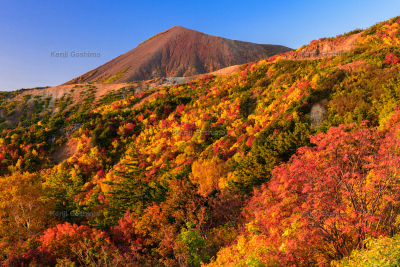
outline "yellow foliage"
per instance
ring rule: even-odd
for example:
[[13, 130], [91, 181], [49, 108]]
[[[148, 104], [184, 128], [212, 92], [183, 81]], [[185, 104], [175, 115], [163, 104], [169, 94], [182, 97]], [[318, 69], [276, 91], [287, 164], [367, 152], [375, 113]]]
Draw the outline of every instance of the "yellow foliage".
[[181, 165], [182, 164], [186, 161], [187, 158], [185, 154], [181, 154], [177, 156], [175, 162], [177, 166]]
[[200, 159], [193, 163], [192, 168], [192, 173], [191, 178], [192, 182], [198, 185], [198, 192], [203, 195], [206, 196], [211, 193], [214, 189], [219, 188], [219, 183], [222, 178], [222, 181], [226, 180], [226, 176], [228, 172], [228, 168], [225, 166], [224, 162], [217, 157], [215, 157], [210, 160], [204, 160]]
[[221, 189], [225, 188], [228, 184], [228, 182], [236, 179], [236, 177], [234, 173], [233, 172], [229, 172], [227, 176], [225, 178], [225, 176], [220, 178], [220, 180], [218, 184], [219, 188]]
[[197, 153], [196, 152], [193, 146], [188, 146], [184, 149], [184, 153], [188, 156], [193, 156]]
[[161, 145], [159, 145], [155, 147], [152, 151], [154, 154], [159, 154], [162, 150], [163, 146]]
[[4, 238], [8, 240], [19, 241], [23, 241], [41, 232], [49, 226], [47, 224], [54, 222], [54, 218], [50, 216], [50, 212], [54, 209], [53, 201], [45, 198], [44, 191], [38, 174], [16, 172], [9, 176], [0, 177], [0, 238]]
[[[110, 173], [107, 173], [104, 181], [109, 182], [115, 182], [115, 177], [113, 173], [112, 172], [108, 172]], [[100, 187], [102, 192], [107, 192], [111, 190], [112, 188], [112, 186], [104, 183], [100, 183]]]
[[116, 149], [119, 145], [119, 144], [118, 140], [114, 140], [112, 143], [112, 146]]
[[179, 141], [174, 144], [178, 147], [179, 151], [184, 151], [184, 149], [185, 149], [187, 145], [185, 141]]
[[77, 147], [77, 151], [81, 151], [80, 150], [85, 148], [86, 144], [84, 142], [80, 141], [79, 142]]

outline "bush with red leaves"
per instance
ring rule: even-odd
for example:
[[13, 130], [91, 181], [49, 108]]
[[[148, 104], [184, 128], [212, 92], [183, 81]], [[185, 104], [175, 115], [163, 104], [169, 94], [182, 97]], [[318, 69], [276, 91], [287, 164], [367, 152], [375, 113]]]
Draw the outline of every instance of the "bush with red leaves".
[[395, 53], [389, 53], [385, 56], [386, 62], [386, 64], [398, 64], [396, 63], [400, 62], [400, 60]]

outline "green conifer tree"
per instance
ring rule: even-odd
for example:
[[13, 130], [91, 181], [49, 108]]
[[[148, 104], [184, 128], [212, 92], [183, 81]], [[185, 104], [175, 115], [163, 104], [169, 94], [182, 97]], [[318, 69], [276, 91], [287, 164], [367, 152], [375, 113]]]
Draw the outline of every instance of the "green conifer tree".
[[143, 211], [147, 205], [152, 200], [151, 193], [152, 189], [148, 184], [143, 182], [143, 176], [139, 166], [140, 165], [137, 153], [134, 149], [129, 149], [126, 157], [126, 161], [122, 170], [118, 170], [114, 172], [121, 180], [118, 182], [112, 182], [108, 181], [103, 183], [113, 186], [113, 189], [107, 193], [107, 198], [109, 206], [105, 213], [106, 219], [106, 224], [110, 226], [118, 222], [118, 218], [122, 217], [124, 213], [128, 210], [139, 215], [143, 213]]
[[289, 121], [282, 124], [273, 125], [269, 128], [261, 132], [259, 136], [254, 141], [249, 154], [245, 157], [240, 158], [234, 165], [238, 175], [238, 180], [229, 182], [231, 188], [237, 189], [240, 193], [249, 195], [253, 192], [253, 188], [269, 181], [273, 168], [283, 161], [284, 162], [288, 160], [296, 152], [297, 148], [310, 145], [309, 136], [313, 133], [310, 124], [298, 121]]

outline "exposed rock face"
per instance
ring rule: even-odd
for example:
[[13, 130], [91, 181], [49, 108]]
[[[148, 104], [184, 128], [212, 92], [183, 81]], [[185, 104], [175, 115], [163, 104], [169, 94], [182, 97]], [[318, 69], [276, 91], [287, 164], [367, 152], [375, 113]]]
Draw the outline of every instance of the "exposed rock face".
[[356, 39], [362, 34], [358, 33], [352, 35], [335, 39], [329, 39], [318, 42], [310, 45], [299, 51], [288, 54], [283, 56], [282, 59], [293, 59], [297, 60], [308, 59], [317, 59], [326, 57], [330, 56], [341, 55], [345, 55], [349, 53], [349, 51], [353, 49], [355, 44]]
[[177, 84], [189, 82], [190, 81], [194, 79], [190, 77], [185, 78], [187, 77], [167, 77], [165, 78], [166, 82], [167, 83], [173, 85], [171, 84], [176, 84], [177, 82]]
[[208, 35], [200, 32], [180, 27], [174, 27], [156, 35], [142, 43], [132, 50], [87, 73], [80, 76], [66, 83], [67, 84], [72, 84], [88, 82], [115, 83], [120, 83], [153, 79], [159, 77], [187, 77], [207, 73], [233, 65], [242, 64], [261, 60], [276, 54], [288, 52], [293, 49], [278, 45], [266, 45], [232, 40], [215, 36]]
[[324, 119], [325, 119], [327, 111], [328, 100], [326, 99], [324, 99], [316, 103], [312, 106], [310, 114], [311, 122], [314, 127], [319, 127]]

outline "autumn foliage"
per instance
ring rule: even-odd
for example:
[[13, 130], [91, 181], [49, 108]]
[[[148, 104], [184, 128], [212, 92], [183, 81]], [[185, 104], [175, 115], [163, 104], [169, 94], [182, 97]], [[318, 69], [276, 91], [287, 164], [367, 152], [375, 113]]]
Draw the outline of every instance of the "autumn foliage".
[[[138, 92], [123, 87], [100, 98], [95, 98], [96, 85], [75, 85], [82, 95], [81, 102], [71, 102], [70, 92], [52, 102], [37, 95], [31, 99], [30, 91], [0, 92], [0, 108], [5, 117], [0, 117], [0, 261], [5, 266], [199, 266], [351, 266], [362, 260], [367, 264], [383, 251], [395, 254], [399, 231], [400, 109], [400, 87], [399, 62], [400, 28], [398, 17], [363, 30], [359, 29], [334, 38], [345, 38], [350, 35], [360, 33], [350, 54], [312, 60], [284, 60], [282, 55], [240, 66], [237, 72], [229, 75], [211, 75], [186, 83]], [[24, 109], [16, 125], [7, 122], [18, 107], [23, 107], [28, 101], [35, 101], [33, 114]], [[57, 155], [70, 143], [75, 152], [59, 161]], [[325, 40], [320, 39], [311, 43], [317, 45]], [[386, 245], [385, 250], [376, 250], [380, 245]]]
[[[260, 253], [256, 256], [260, 261], [271, 264], [278, 262], [286, 266], [305, 266], [314, 265], [329, 266], [329, 262], [334, 259], [340, 259], [349, 255], [353, 249], [362, 249], [367, 238], [393, 234], [397, 231], [396, 220], [400, 197], [400, 180], [398, 175], [400, 168], [400, 152], [399, 127], [388, 130], [381, 130], [351, 124], [332, 128], [311, 138], [316, 147], [301, 148], [288, 162], [274, 169], [271, 181], [257, 190], [245, 209], [249, 223], [247, 231], [256, 238], [246, 242], [249, 247], [257, 247], [260, 252], [269, 247], [271, 252]], [[221, 265], [226, 257], [222, 251], [216, 265]]]

